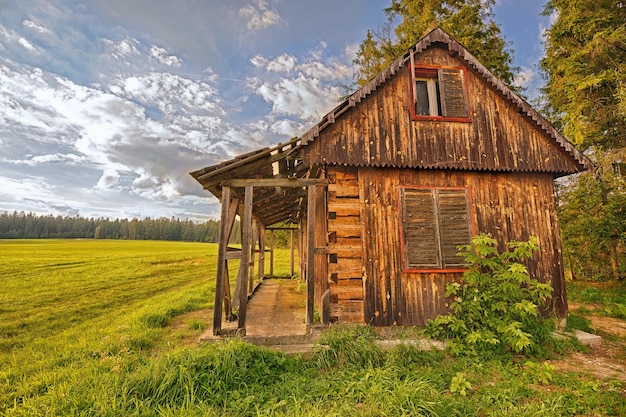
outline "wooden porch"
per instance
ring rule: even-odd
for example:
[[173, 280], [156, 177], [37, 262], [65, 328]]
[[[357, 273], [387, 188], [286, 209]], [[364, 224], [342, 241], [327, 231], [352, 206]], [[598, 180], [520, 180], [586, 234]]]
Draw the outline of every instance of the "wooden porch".
[[[290, 222], [298, 232], [298, 249], [300, 256], [298, 275], [306, 283], [304, 324], [306, 329], [314, 323], [316, 233], [316, 201], [328, 182], [324, 179], [316, 178], [297, 156], [298, 140], [294, 139], [286, 144], [253, 152], [215, 166], [192, 172], [192, 176], [222, 201], [213, 325], [213, 336], [224, 336], [234, 334], [244, 336], [256, 331], [255, 325], [248, 322], [248, 301], [255, 290], [255, 262], [258, 256], [257, 271], [259, 281], [265, 278], [266, 232], [272, 233], [277, 228], [272, 226], [280, 222]], [[274, 297], [272, 303], [266, 302], [261, 309], [266, 309], [270, 315], [275, 314], [270, 320], [279, 320], [277, 310], [288, 315], [281, 305], [282, 297]], [[230, 247], [229, 243], [237, 216], [240, 222], [241, 248]], [[239, 260], [233, 293], [232, 295], [228, 260]], [[291, 259], [292, 277], [294, 272], [293, 238], [292, 240]], [[270, 259], [270, 276], [273, 276], [273, 259]], [[264, 315], [259, 311], [254, 311], [255, 319]], [[236, 319], [236, 328], [229, 320]], [[270, 258], [273, 252], [270, 247]]]

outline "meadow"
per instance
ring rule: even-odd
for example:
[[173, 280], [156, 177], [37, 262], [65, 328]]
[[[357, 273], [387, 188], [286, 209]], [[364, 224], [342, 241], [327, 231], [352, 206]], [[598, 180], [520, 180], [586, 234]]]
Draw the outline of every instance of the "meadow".
[[[593, 355], [571, 341], [564, 341], [534, 357], [510, 356], [493, 358], [453, 357], [443, 351], [425, 352], [407, 344], [383, 353], [374, 343], [376, 336], [368, 327], [338, 328], [327, 332], [309, 358], [281, 354], [235, 340], [222, 343], [198, 345], [197, 338], [209, 324], [214, 292], [216, 245], [204, 243], [86, 240], [0, 240], [0, 415], [13, 416], [250, 416], [437, 415], [441, 416], [490, 415], [558, 415], [587, 416], [626, 415], [626, 382], [617, 378], [598, 377], [558, 366], [572, 354]], [[277, 272], [288, 272], [288, 250], [277, 253]], [[617, 354], [626, 355], [624, 338], [612, 338]], [[576, 289], [589, 297], [604, 289], [591, 290]], [[612, 303], [622, 305], [621, 299], [610, 298]]]

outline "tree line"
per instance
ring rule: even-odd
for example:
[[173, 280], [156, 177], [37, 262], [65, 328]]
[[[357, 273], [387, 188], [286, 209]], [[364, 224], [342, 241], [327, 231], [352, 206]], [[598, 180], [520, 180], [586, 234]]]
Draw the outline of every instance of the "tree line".
[[[107, 239], [130, 240], [160, 240], [217, 243], [219, 238], [220, 220], [209, 220], [203, 223], [166, 217], [137, 219], [129, 219], [87, 218], [79, 216], [43, 215], [15, 211], [11, 213], [5, 211], [0, 214], [0, 239], [38, 239], [43, 238], [72, 239]], [[291, 236], [289, 230], [275, 230], [274, 235], [274, 247], [279, 248], [289, 248]], [[239, 244], [241, 232], [239, 221], [235, 221], [231, 235], [231, 244]], [[269, 245], [270, 233], [266, 233], [266, 246]], [[286, 222], [276, 224], [283, 227], [292, 226]], [[297, 230], [293, 238], [297, 241]]]
[[73, 238], [96, 239], [149, 240], [160, 240], [202, 242], [217, 242], [219, 235], [219, 221], [209, 220], [203, 223], [197, 223], [190, 220], [183, 220], [173, 217], [169, 218], [163, 217], [158, 218], [130, 219], [87, 218], [78, 216], [40, 215], [16, 211], [12, 213], [4, 212], [0, 214], [0, 238], [6, 239], [27, 238]]
[[[534, 106], [558, 128], [575, 146], [592, 160], [597, 169], [567, 179], [557, 184], [557, 208], [560, 220], [564, 260], [570, 278], [581, 280], [613, 280], [626, 279], [626, 2], [619, 0], [547, 0], [542, 14], [552, 17], [552, 26], [545, 31], [545, 55], [541, 61], [539, 69], [546, 82], [539, 97], [533, 101]], [[493, 14], [494, 0], [391, 0], [391, 5], [383, 10], [388, 19], [386, 23], [368, 32], [358, 48], [354, 63], [356, 67], [354, 84], [345, 89], [358, 88], [386, 67], [416, 41], [436, 26], [440, 26], [459, 41], [501, 80], [523, 96], [524, 90], [513, 83], [520, 69], [512, 66], [514, 51], [510, 49]]]

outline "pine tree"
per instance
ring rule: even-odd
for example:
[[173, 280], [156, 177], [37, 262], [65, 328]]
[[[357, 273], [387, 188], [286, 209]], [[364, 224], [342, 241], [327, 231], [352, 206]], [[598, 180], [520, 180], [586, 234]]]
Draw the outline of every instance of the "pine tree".
[[[357, 66], [358, 83], [362, 85], [392, 62], [429, 31], [438, 26], [452, 35], [503, 82], [512, 86], [517, 68], [512, 67], [512, 53], [509, 49], [499, 27], [493, 19], [492, 8], [496, 0], [392, 0], [392, 5], [384, 10], [388, 19], [386, 24], [376, 31], [368, 31], [366, 38], [361, 44], [354, 62]], [[390, 30], [393, 22], [398, 22], [394, 30]], [[391, 34], [395, 32], [395, 39]]]
[[604, 149], [626, 147], [626, 2], [615, 0], [550, 0], [543, 13], [557, 17], [554, 23], [547, 32], [546, 45], [546, 55], [540, 64], [548, 80], [544, 91], [549, 105], [560, 119], [563, 133], [581, 149], [585, 149], [592, 145], [597, 145]]

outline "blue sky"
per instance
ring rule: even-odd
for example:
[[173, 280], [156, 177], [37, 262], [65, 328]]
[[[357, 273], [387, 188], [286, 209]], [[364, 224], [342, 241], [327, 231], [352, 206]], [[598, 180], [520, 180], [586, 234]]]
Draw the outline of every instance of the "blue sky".
[[[387, 1], [359, 0], [240, 0], [218, 1], [192, 0], [54, 0], [0, 0], [0, 210], [94, 217], [178, 217], [199, 220], [218, 217], [218, 204], [187, 173], [303, 133], [336, 105], [341, 92], [338, 85], [351, 83], [354, 54], [367, 29], [376, 29], [383, 21]], [[494, 12], [521, 70], [518, 82], [528, 88], [526, 95], [533, 99], [541, 82], [536, 66], [543, 53], [541, 38], [550, 18], [540, 16], [544, 1], [498, 0]]]

